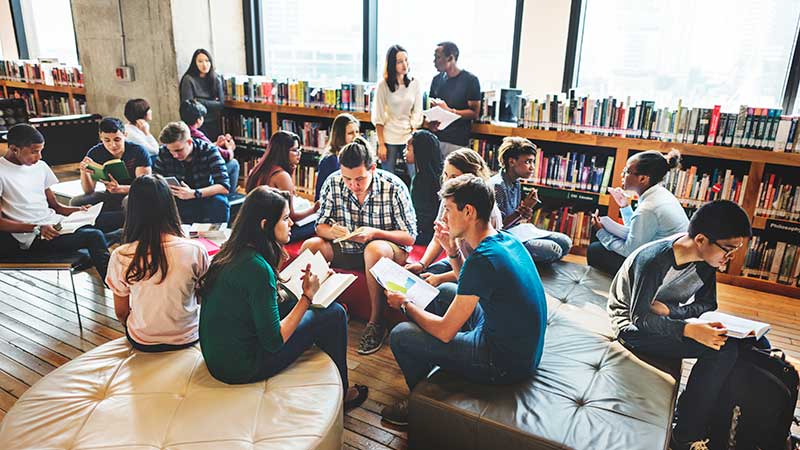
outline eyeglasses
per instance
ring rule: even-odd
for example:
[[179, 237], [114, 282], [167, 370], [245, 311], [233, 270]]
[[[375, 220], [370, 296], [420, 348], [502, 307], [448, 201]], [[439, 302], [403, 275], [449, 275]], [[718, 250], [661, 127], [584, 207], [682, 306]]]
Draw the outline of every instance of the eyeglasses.
[[632, 172], [629, 172], [628, 168], [626, 166], [622, 171], [622, 177], [626, 177], [628, 175], [632, 175], [636, 176], [640, 175], [640, 174]]
[[301, 153], [302, 151], [303, 150], [299, 147], [294, 147], [289, 149], [289, 152], [296, 153]]
[[739, 245], [732, 249], [731, 248], [727, 248], [721, 245], [716, 241], [712, 239], [711, 243], [715, 245], [719, 248], [724, 252], [724, 257], [727, 258], [731, 257], [733, 254], [743, 246], [743, 243]]

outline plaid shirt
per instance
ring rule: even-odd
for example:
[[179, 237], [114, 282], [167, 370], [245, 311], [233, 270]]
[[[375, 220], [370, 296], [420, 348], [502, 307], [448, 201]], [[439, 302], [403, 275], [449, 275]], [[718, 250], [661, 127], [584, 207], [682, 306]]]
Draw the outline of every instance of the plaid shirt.
[[[340, 171], [334, 172], [325, 182], [322, 188], [320, 198], [321, 204], [317, 224], [341, 225], [352, 231], [357, 227], [366, 226], [386, 231], [403, 230], [416, 239], [416, 216], [408, 189], [400, 179], [391, 173], [378, 169], [374, 173], [371, 186], [363, 205], [345, 184]], [[340, 244], [343, 253], [360, 253], [364, 251], [365, 244], [342, 240]], [[410, 252], [411, 247], [406, 245], [405, 250]]]
[[519, 179], [509, 180], [509, 176], [505, 169], [502, 169], [488, 180], [488, 184], [494, 189], [496, 205], [504, 218], [513, 213], [521, 202], [521, 185]]
[[154, 172], [165, 177], [173, 176], [184, 182], [192, 189], [199, 189], [218, 184], [222, 185], [229, 190], [231, 185], [224, 161], [217, 147], [210, 143], [193, 137], [193, 150], [191, 154], [191, 161], [179, 161], [173, 157], [164, 144], [160, 148], [158, 157], [154, 165]]

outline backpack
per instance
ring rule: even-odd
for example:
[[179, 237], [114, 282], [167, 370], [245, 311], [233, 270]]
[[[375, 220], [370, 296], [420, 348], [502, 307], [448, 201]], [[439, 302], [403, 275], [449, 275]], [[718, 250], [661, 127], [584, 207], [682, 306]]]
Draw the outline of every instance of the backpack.
[[764, 350], [753, 347], [742, 347], [737, 361], [722, 389], [718, 401], [718, 406], [710, 424], [710, 436], [713, 450], [786, 450], [798, 395], [798, 374], [794, 367], [785, 360], [785, 355], [780, 349]]

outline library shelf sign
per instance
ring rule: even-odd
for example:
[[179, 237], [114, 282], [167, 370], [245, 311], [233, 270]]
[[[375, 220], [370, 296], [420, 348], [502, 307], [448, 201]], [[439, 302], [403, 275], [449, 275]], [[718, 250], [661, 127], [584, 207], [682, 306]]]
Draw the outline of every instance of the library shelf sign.
[[775, 219], [767, 219], [763, 232], [761, 234], [762, 238], [769, 241], [776, 241], [796, 245], [800, 245], [800, 223], [787, 222]]

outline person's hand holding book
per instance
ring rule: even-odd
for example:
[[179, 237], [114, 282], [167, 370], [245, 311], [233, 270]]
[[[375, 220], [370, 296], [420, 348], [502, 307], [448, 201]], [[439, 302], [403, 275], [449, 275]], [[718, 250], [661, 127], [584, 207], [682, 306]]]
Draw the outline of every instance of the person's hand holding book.
[[110, 181], [106, 181], [100, 180], [100, 182], [104, 183], [107, 192], [114, 194], [128, 194], [130, 186], [124, 185], [120, 185], [118, 181], [112, 176], [114, 175], [109, 174]]
[[351, 233], [349, 238], [347, 240], [354, 242], [359, 243], [365, 244], [375, 239], [376, 235], [379, 230], [372, 227], [365, 227], [359, 227]]
[[684, 329], [684, 336], [694, 340], [712, 349], [719, 350], [725, 343], [727, 339], [727, 330], [721, 322], [697, 323], [686, 323]]
[[387, 289], [385, 292], [387, 304], [394, 309], [399, 310], [401, 306], [407, 301], [407, 297], [403, 293], [391, 291]]
[[319, 289], [320, 283], [319, 277], [311, 272], [311, 264], [307, 264], [305, 269], [303, 271], [302, 285], [303, 295], [308, 302], [310, 307], [312, 300], [316, 294]]
[[85, 156], [81, 161], [79, 164], [79, 169], [80, 167], [81, 172], [84, 172], [90, 175], [92, 175], [94, 172], [90, 169], [87, 167], [91, 164], [96, 164], [92, 159], [87, 156]]
[[194, 190], [189, 187], [185, 182], [181, 181], [181, 186], [170, 186], [170, 191], [171, 189], [173, 195], [178, 198], [182, 200], [190, 200], [195, 198]]

